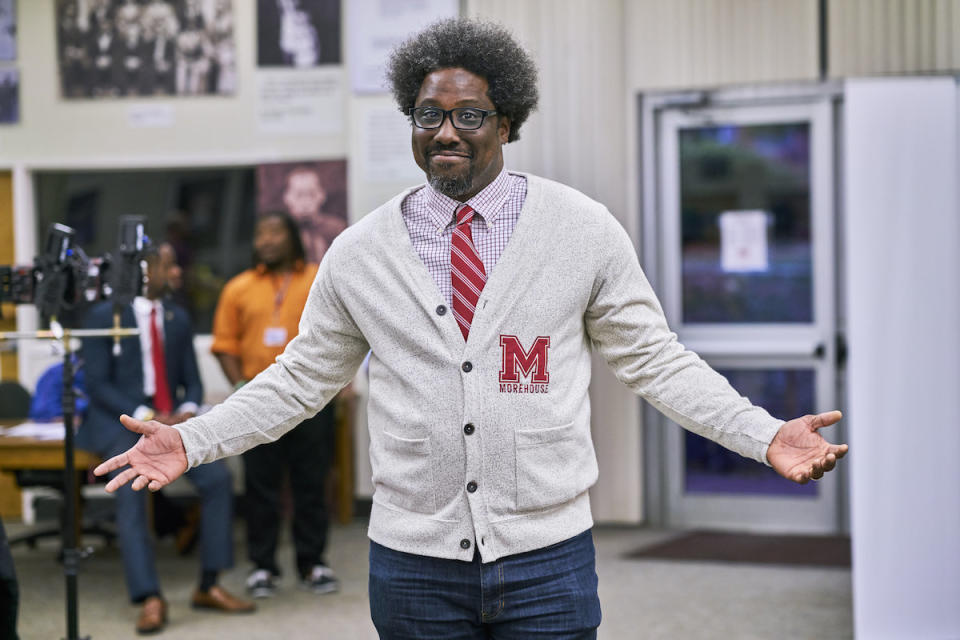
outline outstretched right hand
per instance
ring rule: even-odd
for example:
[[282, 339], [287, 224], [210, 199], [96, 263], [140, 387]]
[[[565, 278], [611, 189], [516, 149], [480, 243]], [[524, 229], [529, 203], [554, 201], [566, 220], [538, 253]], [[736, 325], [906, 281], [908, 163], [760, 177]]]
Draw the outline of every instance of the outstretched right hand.
[[176, 479], [188, 469], [188, 463], [181, 436], [176, 429], [156, 421], [140, 421], [123, 414], [119, 421], [129, 430], [142, 435], [136, 444], [124, 453], [115, 456], [96, 467], [94, 471], [95, 475], [103, 475], [129, 465], [106, 485], [107, 492], [113, 492], [132, 480], [131, 489], [138, 491], [146, 487], [155, 492]]

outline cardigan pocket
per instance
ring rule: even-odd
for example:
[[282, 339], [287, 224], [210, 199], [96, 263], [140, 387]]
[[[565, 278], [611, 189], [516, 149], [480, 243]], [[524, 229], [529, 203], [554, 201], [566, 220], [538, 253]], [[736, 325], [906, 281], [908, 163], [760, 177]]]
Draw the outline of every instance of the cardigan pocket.
[[384, 430], [384, 445], [389, 457], [389, 464], [378, 479], [379, 488], [385, 492], [389, 503], [400, 508], [418, 513], [433, 514], [437, 512], [437, 505], [430, 437], [413, 439], [400, 437]]
[[520, 430], [516, 431], [516, 492], [517, 510], [523, 511], [553, 507], [568, 502], [586, 490], [596, 481], [598, 473], [597, 463], [588, 429], [577, 429], [574, 422], [557, 427]]

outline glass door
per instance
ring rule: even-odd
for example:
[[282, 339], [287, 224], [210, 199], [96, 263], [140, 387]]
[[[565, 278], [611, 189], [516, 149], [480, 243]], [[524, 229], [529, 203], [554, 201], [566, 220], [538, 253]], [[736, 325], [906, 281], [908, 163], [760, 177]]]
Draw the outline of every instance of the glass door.
[[[668, 319], [682, 341], [724, 375], [738, 391], [779, 418], [787, 419], [836, 407], [835, 325], [832, 120], [829, 100], [809, 104], [662, 110], [658, 122], [660, 293]], [[669, 525], [764, 531], [834, 532], [838, 525], [836, 476], [829, 473], [824, 480], [800, 486], [778, 477], [772, 470], [745, 459], [672, 424], [664, 432], [665, 514]]]

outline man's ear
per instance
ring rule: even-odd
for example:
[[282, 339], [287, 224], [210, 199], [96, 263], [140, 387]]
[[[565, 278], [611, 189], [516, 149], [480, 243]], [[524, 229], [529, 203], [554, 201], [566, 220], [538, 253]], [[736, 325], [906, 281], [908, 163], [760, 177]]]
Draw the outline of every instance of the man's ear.
[[509, 140], [511, 128], [511, 122], [509, 117], [504, 116], [500, 116], [498, 120], [498, 132], [501, 143], [506, 144]]

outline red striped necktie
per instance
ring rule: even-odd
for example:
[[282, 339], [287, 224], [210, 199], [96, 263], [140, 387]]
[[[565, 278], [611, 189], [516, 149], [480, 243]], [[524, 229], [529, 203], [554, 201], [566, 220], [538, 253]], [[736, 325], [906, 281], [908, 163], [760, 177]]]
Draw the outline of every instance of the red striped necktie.
[[173, 404], [168, 382], [163, 341], [161, 337], [156, 317], [157, 313], [156, 305], [152, 307], [150, 317], [150, 331], [152, 358], [155, 380], [155, 393], [153, 399], [153, 408], [159, 413], [170, 413], [173, 409]]
[[463, 205], [456, 213], [457, 221], [453, 234], [451, 250], [451, 281], [453, 292], [453, 312], [465, 341], [468, 337], [470, 328], [479, 298], [486, 281], [485, 269], [473, 242], [470, 224], [474, 216], [474, 210], [467, 205]]

